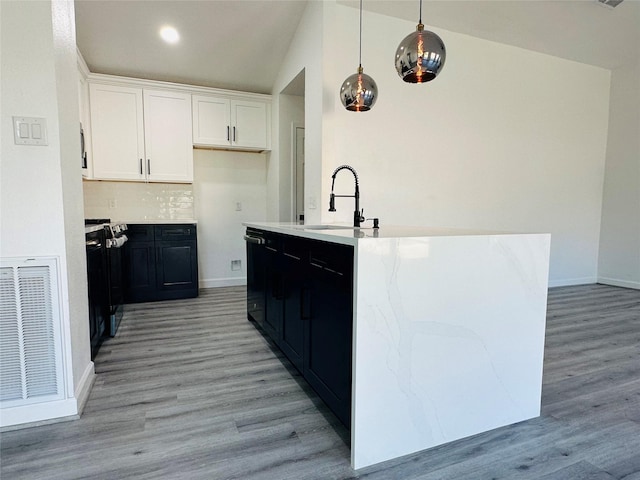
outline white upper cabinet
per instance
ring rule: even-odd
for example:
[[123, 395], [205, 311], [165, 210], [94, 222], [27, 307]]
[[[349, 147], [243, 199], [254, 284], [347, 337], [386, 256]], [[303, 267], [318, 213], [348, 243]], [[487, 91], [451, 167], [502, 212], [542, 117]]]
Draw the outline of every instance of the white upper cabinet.
[[231, 103], [231, 114], [232, 130], [231, 134], [233, 145], [241, 147], [264, 149], [267, 148], [268, 131], [267, 127], [268, 123], [266, 103], [241, 100], [233, 100]]
[[157, 182], [185, 182], [189, 183], [193, 181], [193, 154], [191, 120], [191, 95], [187, 93], [144, 89], [143, 93], [144, 107], [144, 130], [147, 180]]
[[229, 146], [231, 143], [231, 103], [229, 99], [206, 96], [192, 95], [193, 129], [193, 141], [194, 145], [216, 145]]
[[257, 150], [265, 150], [270, 148], [270, 111], [268, 102], [203, 95], [192, 95], [193, 123], [193, 143], [197, 146], [203, 146]]
[[108, 85], [90, 84], [91, 119], [92, 133], [93, 168], [93, 178], [108, 180], [146, 180], [144, 166], [145, 161], [144, 140], [144, 127], [142, 89]]
[[162, 182], [182, 182], [189, 183], [193, 181], [193, 157], [191, 139], [191, 108], [189, 93], [158, 90], [149, 90], [136, 87], [91, 83], [90, 88], [93, 171], [93, 179]]

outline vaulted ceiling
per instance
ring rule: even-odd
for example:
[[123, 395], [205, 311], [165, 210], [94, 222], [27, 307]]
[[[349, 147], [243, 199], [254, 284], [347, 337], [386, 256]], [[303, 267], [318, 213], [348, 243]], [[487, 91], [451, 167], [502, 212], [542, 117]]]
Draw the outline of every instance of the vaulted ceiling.
[[[262, 0], [154, 1], [75, 0], [78, 47], [93, 72], [104, 73], [264, 93], [270, 93], [278, 71], [308, 1], [321, 0]], [[614, 9], [602, 6], [594, 0], [425, 0], [423, 10], [423, 22], [427, 25], [557, 56], [563, 58], [611, 69], [640, 60], [640, 0], [626, 0]], [[363, 3], [366, 10], [418, 22], [418, 0], [370, 0]], [[158, 30], [165, 23], [174, 26], [181, 34], [180, 42], [174, 45], [165, 44], [159, 39]], [[358, 8], [358, 0], [338, 0], [338, 3]]]

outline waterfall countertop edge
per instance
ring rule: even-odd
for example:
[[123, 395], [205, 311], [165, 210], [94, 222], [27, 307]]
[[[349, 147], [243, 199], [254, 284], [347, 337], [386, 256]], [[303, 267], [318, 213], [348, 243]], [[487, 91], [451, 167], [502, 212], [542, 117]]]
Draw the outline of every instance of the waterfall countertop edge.
[[545, 232], [512, 232], [489, 230], [452, 228], [448, 227], [383, 225], [377, 230], [369, 226], [355, 227], [344, 224], [310, 225], [301, 225], [296, 223], [278, 222], [242, 222], [245, 227], [253, 228], [276, 233], [349, 245], [357, 245], [359, 240], [402, 238], [456, 237], [469, 236], [491, 236], [540, 234]]

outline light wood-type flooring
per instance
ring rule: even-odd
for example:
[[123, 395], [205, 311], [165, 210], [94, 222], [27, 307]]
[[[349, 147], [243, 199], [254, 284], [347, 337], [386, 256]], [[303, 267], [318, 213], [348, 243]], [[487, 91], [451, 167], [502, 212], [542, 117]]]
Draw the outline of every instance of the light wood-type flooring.
[[348, 433], [276, 349], [246, 320], [244, 287], [204, 289], [198, 299], [130, 305], [116, 338], [105, 342], [96, 360], [97, 380], [80, 420], [1, 433], [0, 472], [1, 480], [145, 479], [271, 479], [450, 479], [454, 480], [529, 479], [640, 480], [640, 291], [597, 285], [551, 289], [549, 294], [542, 409], [542, 416], [356, 472], [349, 468]]

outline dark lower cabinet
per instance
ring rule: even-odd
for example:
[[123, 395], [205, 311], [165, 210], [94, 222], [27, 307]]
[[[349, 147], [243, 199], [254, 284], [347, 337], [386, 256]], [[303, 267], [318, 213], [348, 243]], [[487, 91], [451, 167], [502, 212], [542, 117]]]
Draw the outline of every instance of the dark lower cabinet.
[[248, 315], [249, 319], [264, 318], [263, 322], [258, 323], [346, 427], [350, 429], [351, 397], [351, 378], [353, 275], [353, 247], [266, 232], [258, 232], [265, 244], [251, 249], [252, 253], [248, 258], [248, 270], [255, 276], [255, 267], [251, 258], [264, 258], [264, 316], [250, 313], [255, 294], [253, 286], [248, 291]]
[[161, 225], [131, 224], [127, 233], [129, 240], [124, 246], [125, 264], [124, 270], [125, 284], [125, 302], [129, 303], [197, 297], [198, 293], [197, 247], [196, 228], [195, 224]]
[[282, 321], [280, 347], [288, 358], [298, 370], [303, 371], [304, 367], [303, 362], [304, 358], [305, 342], [304, 321], [309, 318], [310, 298], [311, 291], [304, 266], [304, 253], [296, 248], [301, 243], [297, 241], [283, 241], [283, 254], [281, 260], [281, 268], [283, 280], [282, 309]]
[[131, 240], [125, 244], [125, 293], [124, 298], [127, 303], [136, 302], [141, 302], [154, 297], [157, 289], [156, 284], [156, 271], [155, 248], [154, 242], [140, 241]]
[[266, 293], [264, 322], [262, 326], [272, 339], [279, 343], [282, 328], [283, 294], [283, 278], [281, 266], [281, 241], [277, 236], [271, 235], [264, 235], [265, 243], [264, 247], [265, 259], [265, 285]]
[[197, 284], [197, 254], [195, 241], [184, 241], [182, 242], [161, 242], [156, 245], [157, 263], [156, 267], [157, 289], [165, 299], [176, 298], [185, 298], [185, 294], [189, 293], [186, 297], [197, 296], [198, 287]]
[[339, 246], [328, 248], [322, 245], [323, 257], [328, 261], [324, 263], [316, 262], [312, 252], [309, 274], [313, 292], [309, 317], [304, 323], [305, 329], [304, 372], [305, 378], [341, 421], [349, 428], [351, 415], [352, 327], [352, 283], [353, 255]]

